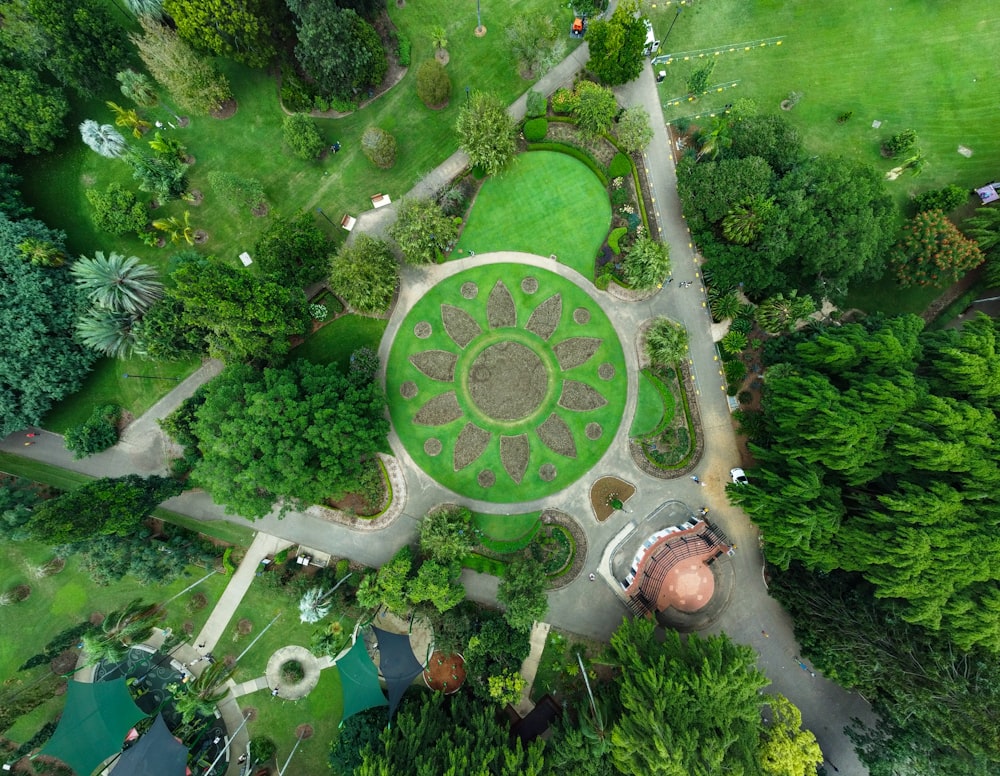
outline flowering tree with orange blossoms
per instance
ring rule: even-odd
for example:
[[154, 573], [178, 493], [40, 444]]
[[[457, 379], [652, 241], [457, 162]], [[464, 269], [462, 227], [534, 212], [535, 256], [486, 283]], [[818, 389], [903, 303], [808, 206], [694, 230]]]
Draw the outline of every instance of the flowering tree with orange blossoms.
[[930, 285], [941, 286], [956, 281], [961, 275], [979, 265], [984, 259], [976, 241], [966, 238], [945, 215], [941, 210], [935, 209], [919, 213], [903, 227], [903, 235], [891, 251], [890, 262], [895, 269], [899, 283], [904, 286], [917, 285], [925, 286]]

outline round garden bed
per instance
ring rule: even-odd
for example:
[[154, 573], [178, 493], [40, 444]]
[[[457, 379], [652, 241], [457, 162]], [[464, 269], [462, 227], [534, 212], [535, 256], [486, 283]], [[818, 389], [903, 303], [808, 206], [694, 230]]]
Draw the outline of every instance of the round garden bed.
[[422, 675], [424, 681], [428, 688], [448, 694], [452, 694], [458, 691], [466, 679], [466, 674], [464, 657], [458, 653], [447, 655], [436, 650], [432, 655]]

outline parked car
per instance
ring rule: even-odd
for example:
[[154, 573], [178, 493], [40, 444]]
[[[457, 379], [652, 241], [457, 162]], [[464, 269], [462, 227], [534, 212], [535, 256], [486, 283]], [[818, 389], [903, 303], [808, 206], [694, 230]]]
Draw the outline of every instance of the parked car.
[[743, 469], [738, 467], [731, 469], [730, 473], [733, 483], [743, 486], [749, 484], [749, 481]]

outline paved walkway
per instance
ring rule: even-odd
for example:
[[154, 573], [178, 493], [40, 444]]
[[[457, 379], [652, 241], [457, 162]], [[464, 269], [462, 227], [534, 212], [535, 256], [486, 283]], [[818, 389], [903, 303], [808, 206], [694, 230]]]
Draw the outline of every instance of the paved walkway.
[[523, 719], [536, 705], [530, 700], [530, 696], [537, 671], [546, 644], [547, 636], [551, 627], [548, 623], [534, 622], [530, 634], [530, 652], [523, 662], [519, 673], [524, 679], [526, 683], [522, 691], [520, 699], [514, 708]]

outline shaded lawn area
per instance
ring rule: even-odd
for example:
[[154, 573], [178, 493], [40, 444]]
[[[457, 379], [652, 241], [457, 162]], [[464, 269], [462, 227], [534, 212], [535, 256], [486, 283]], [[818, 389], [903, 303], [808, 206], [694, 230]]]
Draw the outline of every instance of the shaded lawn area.
[[592, 172], [581, 162], [567, 155], [550, 151], [536, 151], [518, 155], [504, 174], [486, 181], [481, 188], [456, 248], [450, 255], [453, 259], [466, 257], [471, 250], [480, 253], [501, 250], [521, 251], [542, 256], [556, 255], [561, 263], [571, 267], [589, 280], [593, 279], [595, 255], [607, 236], [611, 221], [610, 201], [606, 189]]
[[634, 437], [640, 437], [655, 431], [664, 419], [667, 411], [673, 413], [673, 406], [665, 407], [664, 395], [652, 381], [651, 376], [644, 369], [639, 378], [639, 390], [636, 411], [630, 431], [630, 435]]
[[328, 759], [330, 742], [336, 738], [343, 709], [341, 683], [338, 668], [329, 668], [322, 671], [317, 687], [304, 698], [294, 701], [272, 698], [267, 689], [239, 698], [241, 708], [254, 707], [258, 715], [247, 727], [250, 737], [267, 736], [277, 744], [276, 761], [279, 768], [284, 765], [296, 742], [296, 730], [299, 725], [308, 724], [313, 728], [313, 736], [300, 743], [290, 764], [288, 773], [303, 774], [323, 774], [329, 772]]
[[342, 371], [346, 371], [349, 367], [351, 353], [365, 346], [377, 351], [388, 320], [357, 315], [346, 315], [338, 318], [310, 335], [303, 344], [293, 350], [291, 356], [308, 360], [317, 364], [337, 364]]

